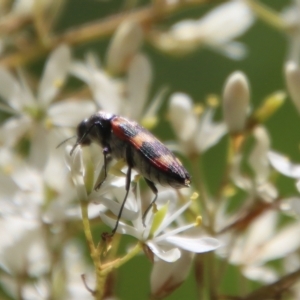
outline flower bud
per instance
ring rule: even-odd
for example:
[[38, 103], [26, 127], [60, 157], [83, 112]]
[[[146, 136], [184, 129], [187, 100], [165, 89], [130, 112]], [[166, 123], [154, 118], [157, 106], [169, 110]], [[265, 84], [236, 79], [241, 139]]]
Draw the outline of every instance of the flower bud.
[[189, 140], [195, 133], [196, 128], [197, 124], [197, 119], [193, 112], [193, 102], [191, 98], [187, 95], [183, 93], [175, 93], [170, 97], [169, 108], [169, 115], [171, 124], [180, 140], [185, 141]]
[[249, 103], [250, 95], [249, 86], [247, 78], [244, 73], [237, 71], [230, 75], [225, 84], [223, 95], [223, 109], [224, 119], [230, 133], [235, 133], [239, 132], [244, 129], [246, 122], [247, 114]]
[[290, 61], [286, 63], [285, 68], [285, 74], [287, 87], [291, 98], [299, 113], [300, 111], [300, 71], [299, 67], [295, 62], [291, 61]]
[[263, 123], [275, 113], [276, 113], [278, 109], [282, 106], [284, 102], [286, 97], [286, 93], [282, 91], [277, 91], [270, 95], [264, 100], [259, 108], [257, 108], [253, 115], [255, 121], [259, 123]]

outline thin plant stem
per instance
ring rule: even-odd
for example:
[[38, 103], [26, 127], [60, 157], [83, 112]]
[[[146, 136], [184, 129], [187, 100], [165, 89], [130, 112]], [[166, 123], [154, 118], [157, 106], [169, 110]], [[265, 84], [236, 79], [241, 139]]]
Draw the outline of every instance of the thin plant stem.
[[278, 13], [270, 8], [254, 0], [246, 0], [247, 3], [251, 8], [262, 20], [270, 25], [275, 28], [281, 31], [286, 31], [287, 27], [285, 23]]
[[206, 220], [208, 220], [208, 224], [204, 224], [208, 226], [209, 231], [213, 232], [213, 226], [211, 218], [211, 215], [208, 204], [208, 194], [204, 183], [204, 179], [201, 175], [201, 169], [202, 171], [201, 163], [201, 159], [199, 155], [195, 155], [191, 160], [192, 160], [192, 176], [195, 188], [199, 190], [200, 196], [201, 206]]
[[102, 298], [102, 294], [104, 290], [103, 288], [105, 281], [103, 274], [101, 274], [100, 269], [101, 265], [100, 256], [94, 243], [91, 231], [89, 219], [88, 214], [88, 202], [84, 201], [81, 201], [80, 204], [81, 204], [81, 208], [83, 227], [85, 236], [90, 252], [91, 257], [95, 268], [96, 276], [96, 285], [95, 294], [94, 292], [95, 299], [97, 299], [101, 300]]
[[217, 298], [217, 291], [216, 289], [217, 285], [215, 284], [216, 280], [215, 266], [215, 262], [214, 253], [212, 252], [208, 252], [210, 253], [207, 253], [205, 262], [206, 266], [207, 286], [209, 297], [210, 300], [216, 300]]
[[106, 276], [114, 269], [118, 268], [127, 262], [134, 257], [141, 251], [142, 247], [141, 243], [137, 243], [134, 247], [134, 248], [129, 251], [126, 255], [121, 258], [119, 258], [116, 260], [108, 263], [101, 266], [101, 270], [100, 272], [101, 276]]

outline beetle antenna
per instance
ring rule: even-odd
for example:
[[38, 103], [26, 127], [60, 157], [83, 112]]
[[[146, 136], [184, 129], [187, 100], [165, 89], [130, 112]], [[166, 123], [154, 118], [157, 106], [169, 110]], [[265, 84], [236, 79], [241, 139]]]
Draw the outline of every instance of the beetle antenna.
[[64, 144], [71, 139], [75, 138], [77, 136], [75, 135], [73, 136], [68, 138], [62, 141], [62, 142], [57, 145], [56, 149], [60, 147]]
[[91, 125], [85, 132], [82, 136], [74, 145], [70, 152], [71, 157], [73, 153], [77, 146], [81, 144], [82, 142], [90, 132], [93, 128], [94, 126], [99, 125], [99, 123], [95, 123]]

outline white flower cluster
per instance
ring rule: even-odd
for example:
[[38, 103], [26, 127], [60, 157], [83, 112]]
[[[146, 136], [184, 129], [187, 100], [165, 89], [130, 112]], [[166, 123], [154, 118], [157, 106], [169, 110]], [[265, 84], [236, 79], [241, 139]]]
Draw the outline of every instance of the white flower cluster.
[[[109, 164], [105, 180], [99, 189], [95, 190], [103, 178], [104, 157], [99, 146], [92, 144], [87, 147], [72, 148], [71, 144], [77, 124], [100, 109], [135, 120], [150, 130], [159, 122], [159, 112], [168, 91], [165, 87], [150, 99], [153, 70], [149, 58], [141, 49], [144, 38], [144, 29], [137, 21], [128, 19], [118, 27], [109, 45], [104, 66], [93, 53], [88, 53], [84, 60], [72, 58], [70, 46], [62, 44], [55, 48], [47, 59], [39, 82], [22, 69], [12, 72], [0, 66], [0, 109], [5, 115], [0, 131], [0, 291], [9, 299], [93, 299], [99, 296], [99, 284], [109, 281], [107, 273], [127, 262], [133, 252], [132, 248], [117, 257], [119, 238], [126, 235], [151, 262], [150, 288], [153, 299], [165, 298], [185, 281], [193, 265], [198, 273], [197, 284], [204, 286], [203, 274], [215, 282], [208, 284], [218, 286], [224, 275], [224, 264], [236, 266], [245, 278], [269, 284], [300, 268], [299, 252], [300, 248], [299, 196], [283, 197], [274, 179], [276, 172], [297, 180], [296, 186], [300, 193], [300, 167], [272, 149], [270, 133], [264, 123], [284, 101], [285, 92], [277, 92], [267, 97], [258, 109], [252, 110], [250, 84], [246, 75], [241, 71], [232, 72], [225, 81], [222, 95], [208, 97], [208, 105], [195, 105], [188, 93], [172, 92], [167, 105], [167, 117], [177, 139], [166, 144], [185, 158], [192, 177], [192, 188], [179, 190], [158, 186], [158, 199], [143, 221], [143, 215], [153, 196], [143, 185], [140, 174], [133, 169], [131, 186], [124, 206], [127, 166], [124, 161], [114, 161]], [[204, 45], [233, 59], [242, 59], [246, 54], [246, 46], [233, 40], [248, 30], [255, 20], [250, 1], [233, 0], [219, 5], [200, 19], [181, 21], [164, 31], [150, 29], [147, 39], [163, 52], [184, 55]], [[295, 1], [293, 8], [286, 9], [280, 16], [289, 31], [291, 43], [285, 71], [287, 89], [297, 109], [300, 110], [299, 28], [299, 1]], [[218, 147], [226, 137], [228, 141], [227, 156], [224, 160], [224, 174], [217, 192], [211, 192], [207, 186], [202, 159], [213, 147]], [[123, 209], [114, 238], [103, 233], [102, 240], [86, 230], [90, 227], [115, 228], [120, 209]], [[30, 15], [34, 9], [32, 1], [15, 1], [12, 12], [18, 13], [25, 4]], [[83, 230], [95, 268], [87, 263], [85, 251], [79, 238]], [[71, 76], [80, 81], [79, 90], [71, 90], [68, 80]], [[116, 299], [114, 291], [107, 292], [101, 299]], [[280, 268], [272, 267], [273, 260], [279, 260]], [[222, 104], [222, 118], [219, 114], [219, 98]], [[287, 224], [282, 225], [281, 218], [290, 218]], [[292, 293], [300, 295], [296, 285]], [[82, 212], [86, 204], [88, 217]], [[176, 1], [164, 1], [174, 6]], [[50, 1], [42, 1], [47, 8]]]
[[[110, 226], [114, 226], [115, 220], [106, 215], [107, 210], [117, 215], [125, 192], [125, 180], [122, 169], [118, 162], [111, 168], [107, 178], [99, 191], [95, 191], [94, 187], [103, 163], [100, 148], [77, 149], [71, 157], [69, 145], [66, 149], [67, 154], [63, 155], [56, 147], [64, 137], [71, 137], [78, 122], [92, 114], [99, 108], [136, 119], [151, 127], [157, 123], [157, 111], [161, 104], [165, 90], [160, 91], [145, 111], [145, 107], [152, 78], [151, 66], [147, 56], [139, 52], [139, 40], [121, 57], [118, 49], [123, 40], [133, 39], [140, 30], [138, 24], [125, 22], [120, 28], [112, 41], [107, 61], [107, 67], [112, 72], [126, 71], [125, 81], [116, 80], [101, 68], [94, 55], [89, 54], [85, 62], [73, 61], [70, 50], [65, 44], [55, 49], [48, 58], [40, 81], [35, 92], [29, 77], [20, 70], [16, 76], [5, 69], [0, 69], [1, 95], [1, 110], [10, 115], [2, 125], [0, 130], [1, 148], [0, 156], [1, 174], [1, 223], [2, 233], [0, 258], [3, 274], [0, 280], [5, 284], [5, 292], [15, 298], [19, 294], [25, 299], [40, 299], [62, 297], [66, 299], [87, 299], [92, 296], [81, 281], [79, 272], [89, 273], [91, 269], [82, 262], [79, 268], [72, 258], [82, 256], [80, 248], [76, 249], [74, 238], [70, 225], [77, 226], [80, 219], [80, 212], [78, 200], [89, 202], [89, 217], [103, 222]], [[131, 192], [121, 219], [132, 221], [132, 226], [119, 222], [118, 233], [129, 234], [145, 245], [154, 256], [154, 275], [163, 260], [181, 265], [183, 260], [190, 256], [190, 263], [186, 265], [187, 270], [191, 267], [192, 257], [184, 252], [199, 253], [214, 250], [220, 245], [216, 239], [206, 236], [201, 227], [190, 236], [182, 234], [189, 229], [199, 227], [196, 221], [186, 224], [181, 215], [189, 206], [190, 202], [178, 208], [175, 204], [178, 199], [178, 195], [167, 189], [159, 198], [158, 209], [164, 211], [164, 216], [158, 221], [153, 214], [149, 212], [146, 229], [142, 224], [141, 216], [142, 212], [141, 194]], [[59, 94], [70, 74], [76, 76], [88, 85], [92, 93], [93, 100], [76, 98], [72, 96], [62, 99]], [[153, 294], [160, 288], [163, 282], [168, 282], [168, 289], [175, 288], [184, 280], [185, 276], [174, 277], [176, 268], [156, 283], [157, 276], [153, 275], [152, 286]], [[64, 275], [64, 288], [60, 291], [60, 286], [52, 285]], [[166, 201], [172, 201], [172, 210], [167, 208]], [[21, 276], [25, 279], [21, 283], [16, 279]], [[131, 61], [127, 66], [123, 66], [125, 61]], [[118, 65], [113, 58], [119, 57]], [[68, 177], [65, 162], [70, 172]]]

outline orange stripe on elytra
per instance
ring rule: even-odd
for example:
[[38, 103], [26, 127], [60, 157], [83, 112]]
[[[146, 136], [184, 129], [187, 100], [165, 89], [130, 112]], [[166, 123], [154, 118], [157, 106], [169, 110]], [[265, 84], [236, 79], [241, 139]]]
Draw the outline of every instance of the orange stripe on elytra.
[[[127, 140], [129, 138], [124, 131], [124, 130], [121, 125], [125, 124], [123, 119], [119, 117], [115, 117], [111, 122], [113, 131], [115, 135], [119, 138], [123, 140]], [[127, 119], [126, 121], [128, 122]]]
[[174, 157], [170, 155], [166, 154], [167, 155], [162, 155], [153, 159], [153, 161], [156, 166], [162, 170], [167, 171], [168, 171], [170, 167], [174, 161]]
[[151, 135], [147, 134], [143, 133], [145, 132], [140, 132], [135, 136], [130, 138], [131, 142], [136, 146], [136, 148], [140, 149], [143, 145], [143, 143], [154, 143], [157, 141]]

